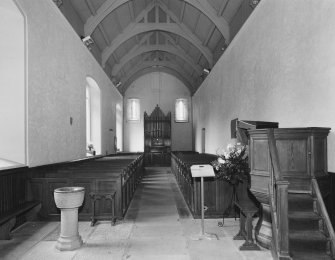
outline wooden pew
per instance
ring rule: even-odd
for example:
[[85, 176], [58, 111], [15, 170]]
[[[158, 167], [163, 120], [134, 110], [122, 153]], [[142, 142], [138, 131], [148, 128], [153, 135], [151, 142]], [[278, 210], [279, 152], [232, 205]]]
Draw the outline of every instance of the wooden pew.
[[[42, 205], [42, 209], [40, 213], [42, 217], [50, 219], [59, 219], [59, 212], [54, 203], [53, 194], [54, 189], [66, 186], [78, 186], [85, 187], [85, 197], [83, 205], [79, 210], [79, 219], [83, 220], [87, 220], [92, 216], [93, 210], [89, 195], [91, 191], [107, 190], [110, 189], [116, 191], [115, 200], [116, 209], [115, 214], [119, 219], [123, 217], [130, 203], [134, 193], [143, 175], [143, 154], [138, 154], [135, 156], [120, 156], [117, 158], [109, 157], [92, 160], [73, 165], [62, 166], [57, 170], [45, 173], [41, 176], [31, 178], [30, 183], [31, 189], [34, 197], [39, 197], [43, 198]], [[100, 201], [97, 204], [97, 211], [101, 214], [110, 214], [111, 209], [110, 205], [110, 201]]]
[[21, 168], [9, 169], [0, 171], [0, 240], [6, 239], [10, 239], [10, 231], [16, 226], [23, 224], [27, 219], [29, 220], [34, 219], [34, 209], [39, 206], [40, 202], [36, 200], [31, 200], [27, 197], [26, 190], [27, 183], [28, 167], [19, 167]]
[[[191, 212], [195, 218], [201, 218], [201, 199], [200, 180], [191, 177], [190, 165], [198, 164], [209, 164], [218, 157], [212, 154], [202, 154], [189, 152], [185, 153], [181, 152], [173, 152], [171, 156], [171, 169], [175, 176], [181, 191], [188, 206]], [[204, 182], [205, 204], [209, 209], [205, 212], [205, 217], [210, 218], [215, 218], [222, 217], [225, 211], [231, 203], [233, 189], [230, 184], [222, 180], [218, 180], [214, 178], [206, 178]], [[230, 217], [234, 217], [235, 213], [233, 209], [229, 214]]]

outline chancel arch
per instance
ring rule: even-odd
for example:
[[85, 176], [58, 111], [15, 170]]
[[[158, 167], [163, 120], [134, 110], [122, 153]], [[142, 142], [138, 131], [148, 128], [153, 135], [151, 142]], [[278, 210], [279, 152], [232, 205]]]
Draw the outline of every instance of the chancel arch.
[[101, 154], [101, 96], [100, 89], [98, 85], [94, 79], [90, 77], [86, 77], [86, 133], [86, 137], [87, 149], [94, 150], [96, 155]]

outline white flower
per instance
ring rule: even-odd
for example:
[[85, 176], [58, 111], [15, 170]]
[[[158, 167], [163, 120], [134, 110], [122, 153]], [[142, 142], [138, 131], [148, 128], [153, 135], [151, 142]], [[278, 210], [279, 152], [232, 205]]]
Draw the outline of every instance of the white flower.
[[225, 162], [225, 160], [220, 157], [216, 160], [221, 164], [224, 164]]
[[227, 145], [227, 150], [230, 151], [234, 148], [234, 145], [230, 144]]

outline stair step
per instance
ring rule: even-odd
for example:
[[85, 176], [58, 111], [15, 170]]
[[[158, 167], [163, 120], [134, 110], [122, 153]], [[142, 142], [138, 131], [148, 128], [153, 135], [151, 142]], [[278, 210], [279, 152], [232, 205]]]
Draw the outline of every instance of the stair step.
[[292, 254], [291, 252], [291, 256], [293, 260], [332, 260], [334, 259], [330, 256], [326, 254], [314, 253], [297, 252], [293, 252]]
[[294, 219], [309, 219], [314, 220], [314, 219], [318, 220], [323, 218], [322, 217], [316, 213], [312, 211], [292, 211], [288, 213], [288, 217]]
[[290, 231], [299, 231], [305, 230], [318, 231], [319, 229], [319, 223], [322, 218], [321, 216], [314, 212], [308, 211], [310, 212], [299, 211], [301, 212], [289, 212], [288, 216], [289, 220], [289, 227]]
[[292, 252], [297, 251], [301, 251], [318, 253], [322, 253], [327, 252], [327, 248], [329, 241], [329, 239], [321, 232], [317, 230], [304, 230], [302, 231], [290, 230], [289, 235], [290, 244], [290, 248]]
[[304, 211], [313, 210], [314, 206], [314, 201], [313, 197], [309, 194], [298, 194], [294, 193], [288, 195], [288, 209], [289, 211], [294, 210], [300, 210]]

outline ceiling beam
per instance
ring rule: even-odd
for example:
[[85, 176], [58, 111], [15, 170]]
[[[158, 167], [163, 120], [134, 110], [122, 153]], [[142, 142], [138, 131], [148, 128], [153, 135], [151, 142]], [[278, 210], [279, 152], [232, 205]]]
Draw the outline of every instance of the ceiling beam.
[[85, 0], [86, 3], [91, 13], [91, 15], [94, 15], [92, 16], [96, 15], [96, 11], [91, 1], [92, 0]]
[[[214, 8], [209, 4], [207, 0], [182, 0], [196, 8], [203, 13], [214, 23], [225, 39], [227, 43], [230, 41], [229, 24], [222, 16], [218, 16]], [[89, 17], [84, 25], [84, 30], [85, 36], [91, 35], [100, 22], [109, 14], [117, 8], [123, 4], [128, 2], [130, 0], [106, 0], [100, 7], [96, 12], [96, 14]], [[182, 15], [177, 20], [182, 21]], [[154, 1], [150, 2], [154, 4]]]
[[120, 34], [112, 41], [111, 45], [106, 48], [102, 51], [102, 66], [104, 66], [109, 57], [120, 45], [138, 34], [146, 32], [156, 31], [156, 30], [168, 32], [181, 36], [187, 40], [201, 51], [208, 61], [211, 67], [213, 66], [213, 55], [210, 50], [206, 47], [202, 45], [201, 41], [192, 33], [188, 31], [183, 30], [178, 24], [174, 23], [137, 23], [130, 25]]
[[186, 2], [184, 1], [182, 1], [182, 5], [179, 17], [179, 19], [182, 23], [183, 19], [186, 5]]
[[218, 11], [218, 15], [221, 16], [222, 16], [222, 15], [228, 4], [230, 0], [226, 0], [222, 1], [221, 5]]
[[[101, 23], [98, 26], [98, 28], [100, 31], [107, 46], [110, 45], [110, 40], [108, 36]], [[96, 11], [91, 1], [92, 0], [85, 0], [86, 3], [92, 15], [96, 15]]]
[[112, 71], [112, 75], [117, 75], [122, 67], [131, 60], [136, 57], [144, 53], [155, 51], [160, 51], [170, 53], [175, 55], [182, 59], [190, 66], [200, 75], [202, 72], [202, 68], [198, 65], [195, 64], [192, 58], [191, 58], [184, 52], [175, 48], [174, 46], [170, 45], [144, 45], [131, 52], [129, 52], [124, 56], [121, 59], [119, 64], [115, 64], [113, 67]]
[[100, 6], [95, 15], [90, 16], [87, 20], [84, 25], [84, 28], [85, 36], [91, 35], [100, 22], [109, 14], [115, 10], [117, 8], [123, 4], [129, 1], [130, 0], [107, 0]]
[[180, 67], [173, 63], [164, 61], [159, 63], [153, 62], [143, 61], [145, 62], [141, 62], [140, 66], [135, 66], [133, 70], [125, 77], [121, 79], [122, 85], [122, 92], [125, 93], [127, 89], [137, 78], [150, 72], [157, 71], [163, 71], [170, 74], [174, 76], [184, 83], [184, 84], [189, 90], [192, 95], [194, 92], [195, 84], [193, 80], [185, 77], [185, 73], [183, 76], [183, 72], [184, 71], [180, 70]]
[[132, 22], [135, 18], [134, 9], [134, 5], [133, 0], [130, 0], [128, 3], [129, 12], [130, 12], [131, 20]]
[[[209, 59], [209, 57], [205, 55], [206, 54], [202, 51], [200, 50], [203, 48], [207, 49], [212, 56], [212, 52], [205, 46], [203, 44], [199, 38], [183, 23], [179, 20], [179, 19], [161, 0], [157, 0], [162, 10], [176, 22], [182, 29], [183, 30], [193, 38], [194, 38], [195, 42], [190, 42], [192, 43], [203, 53], [211, 67], [214, 65], [213, 62], [213, 60]], [[181, 35], [180, 35], [180, 36], [184, 37]]]
[[229, 24], [222, 16], [218, 16], [216, 10], [211, 6], [207, 0], [183, 0], [186, 2], [199, 10], [211, 20], [215, 25], [228, 43], [230, 40], [230, 33]]
[[206, 47], [208, 43], [213, 34], [216, 27], [213, 25], [212, 25], [207, 34], [206, 38], [203, 43]]

